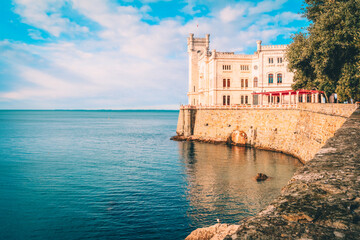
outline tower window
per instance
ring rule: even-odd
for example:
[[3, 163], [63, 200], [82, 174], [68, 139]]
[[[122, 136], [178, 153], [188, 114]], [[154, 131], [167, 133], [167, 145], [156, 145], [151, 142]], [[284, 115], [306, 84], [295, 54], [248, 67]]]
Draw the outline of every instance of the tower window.
[[277, 63], [282, 63], [283, 61], [282, 57], [278, 57], [277, 59]]
[[223, 88], [227, 88], [225, 87], [229, 88], [230, 86], [230, 79], [223, 79]]
[[231, 71], [231, 65], [222, 65], [222, 69], [225, 71]]
[[273, 64], [273, 58], [268, 58], [268, 60], [269, 64]]
[[258, 87], [258, 78], [256, 77], [254, 78], [253, 87]]

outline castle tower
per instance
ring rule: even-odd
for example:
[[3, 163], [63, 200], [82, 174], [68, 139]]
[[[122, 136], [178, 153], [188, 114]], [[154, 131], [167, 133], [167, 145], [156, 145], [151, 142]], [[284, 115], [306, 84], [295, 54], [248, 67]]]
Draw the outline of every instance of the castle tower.
[[206, 34], [206, 38], [194, 38], [194, 34], [192, 33], [191, 33], [187, 40], [189, 59], [189, 89], [188, 94], [189, 104], [194, 105], [198, 104], [198, 99], [199, 77], [199, 65], [198, 63], [200, 55], [207, 54], [209, 50], [210, 37], [210, 34]]

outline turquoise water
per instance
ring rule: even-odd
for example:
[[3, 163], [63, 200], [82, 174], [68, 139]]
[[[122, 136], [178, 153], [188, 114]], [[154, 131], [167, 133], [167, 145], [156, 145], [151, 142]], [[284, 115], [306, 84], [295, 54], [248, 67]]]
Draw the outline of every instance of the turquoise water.
[[[235, 223], [244, 217], [253, 215], [275, 198], [300, 164], [296, 159], [282, 154], [238, 147], [186, 142], [176, 142], [168, 140], [175, 133], [178, 111], [0, 111], [0, 239], [183, 239], [195, 228], [215, 224], [218, 217], [222, 222]], [[251, 178], [258, 172], [263, 172], [273, 177], [268, 181], [259, 184]]]

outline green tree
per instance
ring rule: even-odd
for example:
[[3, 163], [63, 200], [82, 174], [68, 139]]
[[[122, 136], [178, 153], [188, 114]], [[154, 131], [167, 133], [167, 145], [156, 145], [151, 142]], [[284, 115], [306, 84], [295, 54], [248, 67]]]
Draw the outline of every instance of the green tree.
[[351, 98], [357, 101], [360, 101], [360, 0], [305, 0], [304, 11], [304, 15], [310, 22], [309, 27], [302, 32], [298, 33], [293, 36], [293, 41], [288, 48], [286, 56], [289, 62], [288, 68], [294, 72], [294, 80], [293, 89], [312, 89], [324, 91], [327, 97], [333, 93], [337, 93], [340, 101], [348, 100]]

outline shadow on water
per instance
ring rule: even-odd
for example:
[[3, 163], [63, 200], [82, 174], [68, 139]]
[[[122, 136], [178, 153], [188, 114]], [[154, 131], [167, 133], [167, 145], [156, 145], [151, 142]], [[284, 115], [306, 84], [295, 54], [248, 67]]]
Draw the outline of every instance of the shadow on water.
[[[179, 142], [179, 154], [183, 162], [187, 185], [186, 196], [189, 202], [189, 207], [187, 212], [192, 227], [200, 227], [215, 224], [218, 217], [223, 223], [236, 223], [240, 220], [245, 217], [254, 215], [267, 205], [279, 195], [281, 189], [291, 177], [297, 168], [302, 165], [297, 159], [290, 156], [279, 153], [235, 146], [217, 145], [194, 142]], [[264, 182], [258, 182], [254, 180], [254, 176], [260, 172], [272, 177]]]

